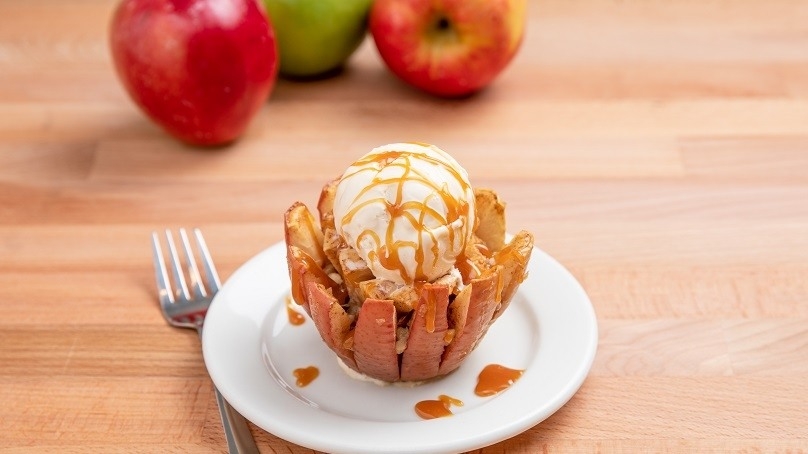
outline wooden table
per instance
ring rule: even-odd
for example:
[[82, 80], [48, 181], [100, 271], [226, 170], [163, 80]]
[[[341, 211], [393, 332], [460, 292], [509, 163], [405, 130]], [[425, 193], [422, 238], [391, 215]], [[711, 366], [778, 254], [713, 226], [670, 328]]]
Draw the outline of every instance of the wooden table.
[[[224, 278], [254, 254], [282, 239], [282, 213], [295, 199], [314, 205], [321, 184], [370, 148], [389, 142], [416, 140], [438, 144], [464, 164], [476, 185], [494, 187], [508, 203], [509, 228], [534, 231], [539, 246], [569, 268], [589, 293], [598, 316], [601, 339], [595, 363], [583, 387], [565, 407], [531, 430], [480, 452], [667, 451], [803, 452], [808, 449], [808, 26], [808, 4], [801, 1], [532, 1], [527, 36], [518, 57], [496, 83], [478, 96], [458, 101], [437, 100], [411, 90], [389, 75], [368, 40], [340, 76], [312, 83], [281, 81], [243, 139], [227, 149], [203, 151], [180, 145], [151, 124], [127, 98], [112, 71], [105, 37], [113, 0], [0, 1], [0, 450], [7, 452], [223, 452], [225, 443], [196, 333], [168, 328], [158, 312], [148, 239], [152, 229], [201, 226]], [[252, 430], [263, 452], [307, 452], [254, 426]]]

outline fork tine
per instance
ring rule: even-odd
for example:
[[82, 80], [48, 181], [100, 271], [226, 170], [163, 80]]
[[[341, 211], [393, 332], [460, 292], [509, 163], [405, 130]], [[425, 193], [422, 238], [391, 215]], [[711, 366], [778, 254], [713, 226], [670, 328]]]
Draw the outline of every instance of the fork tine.
[[[152, 232], [152, 241], [155, 272], [163, 316], [171, 326], [186, 328], [194, 328], [202, 338], [204, 320], [212, 298], [206, 296], [205, 285], [201, 278], [186, 230], [180, 228], [179, 233], [188, 267], [189, 278], [194, 288], [195, 295], [193, 300], [189, 297], [184, 274], [171, 231], [167, 229], [165, 234], [172, 263], [172, 270], [177, 284], [181, 289], [176, 294], [172, 292], [166, 264], [163, 258], [158, 232]], [[214, 386], [214, 391], [230, 453], [259, 453], [258, 449], [245, 419], [233, 409]], [[208, 287], [215, 293], [221, 285], [200, 229], [194, 229], [197, 244], [200, 251], [209, 283]], [[172, 304], [176, 299], [178, 304]]]
[[196, 259], [191, 248], [188, 236], [185, 229], [181, 228], [179, 232], [187, 262], [187, 266], [189, 274], [191, 289], [195, 297], [203, 297], [207, 296], [203, 282], [196, 263]]
[[165, 234], [172, 263], [172, 269], [175, 280], [178, 286], [178, 292], [185, 301], [191, 300], [184, 276], [183, 270], [172, 235], [170, 230], [166, 229]]
[[218, 292], [221, 286], [220, 280], [212, 258], [201, 231], [199, 228], [195, 228], [194, 231], [196, 241], [202, 256], [202, 262], [211, 291], [214, 293]]
[[173, 303], [174, 301], [173, 293], [171, 289], [167, 271], [160, 244], [159, 238], [157, 232], [152, 232], [152, 239], [153, 257], [156, 281], [159, 297], [161, 304], [166, 304]]

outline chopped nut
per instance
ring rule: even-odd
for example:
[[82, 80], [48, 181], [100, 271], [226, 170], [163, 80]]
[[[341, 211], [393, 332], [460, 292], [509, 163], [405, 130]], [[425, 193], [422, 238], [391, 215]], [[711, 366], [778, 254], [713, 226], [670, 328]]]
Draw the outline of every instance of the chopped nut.
[[396, 332], [396, 352], [399, 354], [403, 353], [406, 349], [408, 339], [409, 335], [409, 328], [405, 327], [397, 327]]
[[392, 291], [387, 297], [393, 301], [398, 312], [411, 312], [418, 303], [419, 296], [415, 288], [407, 285], [408, 286], [402, 286]]

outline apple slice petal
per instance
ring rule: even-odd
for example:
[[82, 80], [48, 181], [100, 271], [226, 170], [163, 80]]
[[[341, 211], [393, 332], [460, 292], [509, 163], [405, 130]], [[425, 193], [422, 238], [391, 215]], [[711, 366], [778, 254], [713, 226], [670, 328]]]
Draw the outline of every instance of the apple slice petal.
[[359, 312], [354, 332], [354, 358], [359, 371], [371, 377], [390, 382], [399, 381], [399, 370], [398, 355], [396, 351], [396, 311], [392, 300], [366, 299]]
[[292, 296], [295, 302], [303, 307], [305, 311], [309, 314], [309, 306], [306, 296], [306, 291], [307, 282], [316, 282], [326, 287], [331, 288], [334, 295], [339, 301], [343, 301], [346, 295], [341, 286], [326, 274], [324, 268], [329, 262], [323, 251], [323, 236], [317, 225], [316, 220], [306, 206], [300, 202], [296, 202], [285, 213], [284, 218], [285, 240], [287, 247], [287, 262], [291, 284]]
[[474, 233], [479, 237], [490, 251], [494, 251], [502, 249], [505, 243], [506, 228], [505, 217], [505, 205], [499, 198], [495, 191], [485, 188], [478, 188], [474, 190], [475, 198], [475, 206], [478, 224]]
[[465, 327], [468, 314], [468, 309], [470, 301], [472, 286], [467, 284], [455, 297], [448, 307], [448, 316], [452, 327], [455, 331], [454, 336], [457, 337], [462, 333]]
[[350, 330], [352, 319], [345, 311], [327, 288], [320, 284], [310, 281], [307, 286], [307, 294], [311, 317], [325, 344], [340, 357], [344, 363], [353, 369], [357, 369], [353, 352], [345, 347], [345, 342]]
[[473, 280], [469, 285], [471, 289], [467, 306], [467, 312], [465, 318], [465, 324], [461, 330], [455, 333], [455, 337], [444, 351], [439, 370], [439, 375], [445, 375], [455, 370], [475, 347], [487, 329], [498, 304], [497, 297], [501, 269], [497, 267], [495, 271], [482, 278]]
[[315, 260], [317, 264], [321, 267], [325, 265], [327, 258], [323, 250], [323, 234], [315, 218], [306, 205], [301, 202], [296, 202], [284, 213], [285, 231], [285, 241], [287, 245], [293, 245], [301, 249], [309, 256]]
[[309, 301], [306, 292], [307, 282], [312, 282], [313, 278], [307, 270], [306, 261], [301, 258], [303, 253], [295, 246], [287, 245], [287, 262], [291, 285], [291, 295], [293, 300], [304, 309], [306, 313], [310, 315]]
[[534, 240], [532, 234], [524, 230], [517, 233], [508, 244], [494, 254], [494, 259], [495, 263], [502, 264], [502, 278], [501, 303], [493, 316], [493, 320], [497, 319], [509, 305], [519, 286], [523, 282], [526, 277], [527, 266], [530, 259], [533, 248]]
[[402, 355], [401, 370], [401, 381], [418, 381], [433, 378], [438, 375], [448, 327], [447, 312], [449, 301], [449, 290], [447, 286], [426, 284], [421, 288], [419, 303], [412, 320], [406, 347]]
[[333, 228], [333, 208], [337, 186], [341, 178], [335, 178], [326, 183], [322, 188], [320, 196], [318, 200], [317, 207], [319, 214], [321, 224], [324, 226], [329, 222], [327, 215], [332, 215], [330, 222]]
[[322, 268], [307, 254], [297, 247], [291, 245], [287, 247], [287, 262], [291, 283], [291, 291], [293, 300], [298, 304], [310, 315], [310, 301], [307, 294], [307, 288], [310, 283], [316, 283], [330, 290], [332, 295], [339, 301], [344, 301], [347, 295], [343, 287], [328, 276]]

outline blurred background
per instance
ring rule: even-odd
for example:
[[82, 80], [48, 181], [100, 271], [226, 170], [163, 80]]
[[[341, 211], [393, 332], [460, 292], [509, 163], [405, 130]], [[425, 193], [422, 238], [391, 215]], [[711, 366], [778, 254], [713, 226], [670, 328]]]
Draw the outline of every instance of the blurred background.
[[[223, 149], [202, 150], [179, 143], [146, 118], [128, 98], [112, 68], [107, 37], [115, 1], [6, 0], [0, 3], [0, 150], [4, 219], [37, 227], [55, 221], [76, 224], [160, 225], [169, 222], [228, 225], [236, 244], [223, 239], [220, 251], [255, 251], [281, 238], [279, 222], [285, 208], [298, 198], [312, 205], [323, 181], [337, 175], [345, 165], [374, 146], [396, 141], [430, 141], [451, 153], [467, 168], [475, 184], [496, 186], [505, 200], [517, 207], [512, 228], [530, 228], [538, 232], [538, 244], [563, 259], [613, 265], [613, 250], [619, 248], [625, 257], [647, 257], [674, 240], [679, 245], [664, 256], [688, 254], [698, 264], [710, 261], [706, 250], [718, 248], [741, 260], [758, 261], [758, 252], [748, 246], [777, 247], [780, 258], [798, 254], [796, 244], [771, 244], [772, 222], [780, 228], [806, 209], [802, 201], [769, 196], [787, 182], [804, 182], [808, 81], [808, 38], [804, 19], [808, 6], [802, 1], [742, 2], [710, 1], [530, 1], [523, 45], [509, 67], [487, 89], [467, 99], [445, 100], [415, 90], [389, 74], [368, 37], [340, 75], [317, 81], [290, 81], [282, 77], [240, 141]], [[193, 193], [177, 195], [175, 188], [193, 182]], [[11, 255], [14, 262], [35, 256], [35, 251]], [[752, 187], [737, 184], [755, 179]]]

